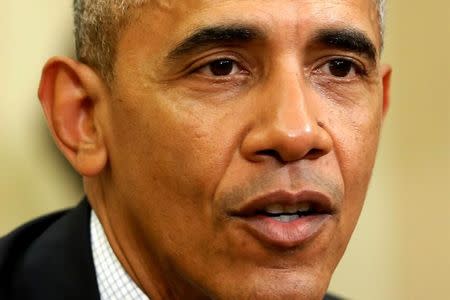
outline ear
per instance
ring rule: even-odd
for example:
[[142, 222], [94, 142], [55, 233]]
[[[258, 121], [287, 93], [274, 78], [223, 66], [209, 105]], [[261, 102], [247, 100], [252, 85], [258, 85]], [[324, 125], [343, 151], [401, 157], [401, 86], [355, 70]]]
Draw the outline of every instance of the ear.
[[392, 70], [391, 66], [387, 65], [383, 65], [381, 68], [381, 77], [383, 92], [382, 90], [383, 104], [383, 111], [382, 109], [383, 118], [385, 117], [389, 108], [390, 104], [390, 92], [391, 78]]
[[96, 176], [105, 168], [107, 161], [107, 152], [100, 125], [99, 115], [97, 111], [101, 101], [107, 96], [105, 86], [101, 78], [89, 67], [66, 57], [56, 57], [49, 60], [43, 70], [38, 95], [46, 117], [49, 128], [59, 148], [75, 169], [83, 176]]

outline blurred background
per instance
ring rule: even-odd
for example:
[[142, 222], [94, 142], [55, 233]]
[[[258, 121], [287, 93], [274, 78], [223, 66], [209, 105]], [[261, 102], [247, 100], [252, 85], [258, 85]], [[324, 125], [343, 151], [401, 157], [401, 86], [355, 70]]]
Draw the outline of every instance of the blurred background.
[[[450, 2], [443, 0], [416, 1], [404, 0], [388, 0], [386, 44], [383, 60], [393, 65], [392, 103], [385, 125], [376, 168], [361, 219], [346, 253], [334, 277], [330, 289], [350, 299], [445, 299], [450, 293], [450, 46]], [[0, 236], [26, 221], [44, 213], [76, 204], [83, 195], [80, 179], [58, 153], [48, 133], [36, 95], [41, 69], [47, 58], [54, 55], [73, 55], [71, 0], [0, 0], [0, 9]]]

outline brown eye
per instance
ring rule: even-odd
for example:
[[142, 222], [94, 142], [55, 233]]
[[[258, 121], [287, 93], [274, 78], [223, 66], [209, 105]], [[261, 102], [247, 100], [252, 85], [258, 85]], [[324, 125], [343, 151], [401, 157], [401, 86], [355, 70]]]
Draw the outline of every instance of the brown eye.
[[249, 72], [244, 68], [243, 68], [241, 64], [235, 60], [230, 58], [222, 57], [223, 58], [212, 59], [208, 61], [210, 62], [205, 62], [202, 66], [192, 72], [195, 74], [199, 74], [205, 76], [214, 80], [236, 80], [243, 77], [238, 75], [248, 76]]
[[226, 76], [230, 75], [233, 71], [235, 67], [235, 63], [231, 60], [227, 59], [222, 59], [214, 61], [208, 65], [211, 73], [215, 76]]
[[332, 76], [339, 77], [346, 77], [350, 75], [354, 75], [355, 71], [356, 72], [354, 63], [352, 61], [345, 59], [333, 59], [335, 60], [331, 60], [328, 64], [327, 63], [329, 72]]

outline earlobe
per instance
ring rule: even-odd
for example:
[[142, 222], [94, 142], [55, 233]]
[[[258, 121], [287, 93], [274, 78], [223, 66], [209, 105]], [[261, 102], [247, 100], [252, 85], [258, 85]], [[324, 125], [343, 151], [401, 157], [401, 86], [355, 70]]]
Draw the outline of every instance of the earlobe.
[[107, 153], [98, 120], [99, 116], [95, 113], [103, 91], [101, 79], [89, 68], [69, 58], [63, 57], [57, 57], [49, 60], [43, 70], [39, 91], [40, 102], [44, 110], [48, 125], [59, 148], [75, 169], [83, 176], [94, 176], [99, 174], [105, 167], [107, 160]]
[[391, 78], [392, 70], [391, 66], [387, 65], [383, 65], [381, 68], [381, 75], [382, 85], [383, 93], [382, 91], [383, 103], [383, 108], [382, 110], [383, 118], [385, 117], [389, 108], [390, 104], [390, 92]]

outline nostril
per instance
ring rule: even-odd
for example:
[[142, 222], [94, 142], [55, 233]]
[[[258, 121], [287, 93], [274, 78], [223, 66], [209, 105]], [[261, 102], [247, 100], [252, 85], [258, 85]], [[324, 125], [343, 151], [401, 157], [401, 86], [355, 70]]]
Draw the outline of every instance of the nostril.
[[[284, 163], [290, 161], [290, 159], [286, 157], [283, 157], [277, 150], [273, 149], [268, 149], [264, 150], [260, 150], [255, 153], [257, 156], [264, 157], [270, 157], [277, 160], [278, 161]], [[300, 158], [305, 159], [311, 159], [309, 160], [317, 159], [326, 154], [326, 151], [317, 148], [313, 148], [308, 151], [305, 155]], [[296, 157], [300, 157], [297, 154]]]
[[279, 153], [279, 152], [273, 149], [267, 149], [265, 150], [261, 150], [256, 152], [256, 155], [263, 156], [271, 157], [274, 158], [279, 161], [283, 161], [283, 159]]
[[325, 153], [326, 152], [320, 149], [314, 148], [313, 147], [305, 156], [305, 158], [310, 159], [316, 159], [324, 155]]

